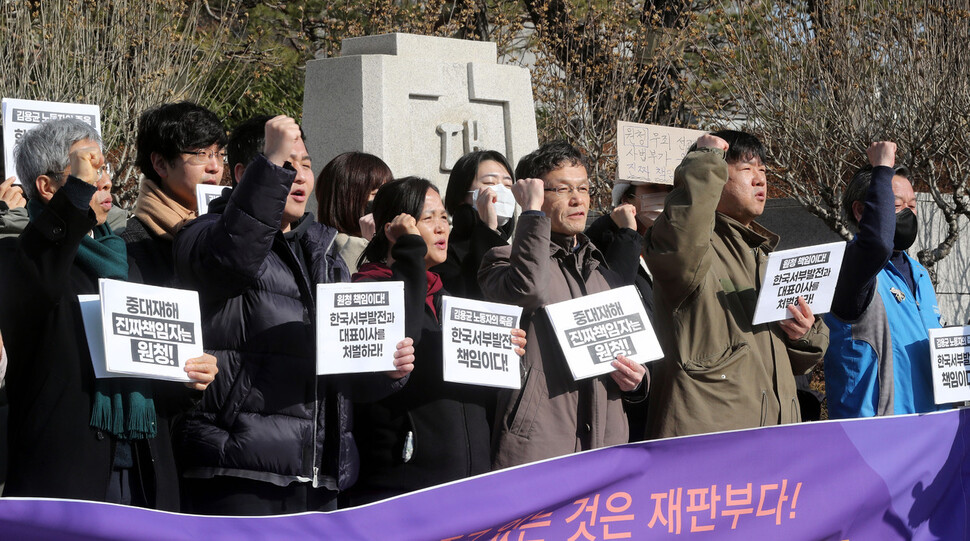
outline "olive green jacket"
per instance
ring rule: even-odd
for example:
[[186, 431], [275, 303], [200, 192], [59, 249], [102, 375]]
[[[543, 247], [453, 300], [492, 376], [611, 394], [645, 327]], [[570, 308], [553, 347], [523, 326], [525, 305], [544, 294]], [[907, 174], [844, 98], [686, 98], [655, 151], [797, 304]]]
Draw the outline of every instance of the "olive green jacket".
[[722, 150], [705, 149], [689, 153], [675, 172], [675, 188], [667, 197], [664, 211], [646, 237], [646, 261], [654, 277], [655, 327], [666, 356], [655, 369], [646, 433], [652, 438], [676, 436], [798, 422], [801, 418], [793, 374], [807, 373], [821, 359], [828, 344], [828, 331], [819, 317], [803, 339], [789, 340], [777, 323], [751, 325], [768, 255], [778, 243], [778, 237], [755, 222], [748, 227], [715, 210], [728, 176]]

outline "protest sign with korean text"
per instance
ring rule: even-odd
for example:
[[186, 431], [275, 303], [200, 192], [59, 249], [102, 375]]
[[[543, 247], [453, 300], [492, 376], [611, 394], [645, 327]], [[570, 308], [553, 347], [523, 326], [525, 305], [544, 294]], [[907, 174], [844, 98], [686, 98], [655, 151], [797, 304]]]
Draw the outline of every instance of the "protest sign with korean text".
[[100, 295], [93, 294], [88, 295], [78, 295], [79, 302], [86, 339], [96, 379], [120, 377], [130, 377], [125, 374], [115, 374], [107, 371], [104, 344], [103, 325], [101, 313]]
[[519, 358], [511, 341], [511, 330], [518, 327], [522, 311], [521, 307], [503, 304], [478, 301], [445, 295], [442, 299], [442, 317], [443, 377], [445, 381], [516, 389], [520, 388]]
[[830, 309], [843, 258], [846, 242], [838, 242], [805, 247], [771, 253], [768, 258], [765, 275], [759, 295], [753, 320], [754, 325], [787, 319], [792, 317], [787, 307], [796, 304], [799, 296], [803, 297], [815, 315], [827, 313]]
[[221, 196], [224, 189], [226, 189], [226, 186], [207, 184], [196, 184], [197, 210], [197, 214], [200, 216], [209, 212], [209, 203]]
[[634, 286], [625, 286], [545, 306], [546, 311], [573, 376], [577, 380], [608, 373], [614, 370], [611, 363], [620, 354], [638, 363], [643, 363], [661, 358], [663, 354], [638, 292]]
[[380, 281], [373, 282], [317, 284], [317, 374], [333, 374], [390, 371], [395, 370], [393, 363], [397, 343], [405, 338], [403, 281]]
[[186, 360], [202, 356], [201, 319], [198, 295], [195, 291], [159, 287], [102, 278], [99, 282], [106, 368], [110, 372], [150, 378], [186, 382], [190, 381], [184, 367]]
[[14, 146], [26, 132], [49, 120], [64, 118], [76, 118], [92, 126], [101, 135], [100, 118], [100, 107], [95, 105], [28, 100], [9, 98], [3, 98], [0, 107], [2, 114], [5, 174], [3, 178], [16, 177], [16, 167], [13, 155]]
[[966, 401], [970, 401], [970, 342], [970, 326], [957, 326], [933, 329], [929, 329], [929, 339], [934, 398], [935, 404], [943, 404]]
[[675, 170], [696, 140], [707, 132], [697, 130], [619, 121], [617, 121], [617, 181], [668, 184], [673, 184]]

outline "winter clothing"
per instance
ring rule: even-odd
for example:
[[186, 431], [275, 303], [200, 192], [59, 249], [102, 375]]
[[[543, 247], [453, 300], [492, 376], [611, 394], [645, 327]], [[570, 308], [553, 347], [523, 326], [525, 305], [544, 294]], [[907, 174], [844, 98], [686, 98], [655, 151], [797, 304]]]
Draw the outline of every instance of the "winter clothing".
[[419, 235], [403, 235], [392, 246], [393, 267], [372, 263], [365, 264], [354, 277], [354, 281], [399, 280], [405, 283], [406, 334], [415, 341], [415, 367], [406, 386], [400, 391], [378, 402], [356, 405], [354, 430], [361, 452], [361, 472], [359, 481], [349, 492], [351, 504], [356, 505], [479, 474], [489, 471], [489, 429], [485, 411], [486, 400], [494, 392], [487, 388], [443, 381], [441, 324], [436, 314], [440, 311], [441, 295], [446, 294], [437, 275], [425, 270], [424, 258], [428, 248]]
[[338, 232], [335, 241], [339, 255], [342, 258], [351, 274], [357, 272], [358, 268], [358, 262], [365, 249], [369, 242], [368, 240], [361, 237], [353, 236]]
[[804, 338], [791, 341], [776, 323], [751, 325], [767, 255], [777, 245], [778, 237], [754, 222], [748, 227], [715, 210], [729, 174], [722, 150], [702, 149], [688, 154], [675, 172], [675, 187], [667, 197], [664, 211], [646, 235], [646, 261], [654, 277], [655, 327], [666, 357], [654, 369], [648, 419], [648, 437], [666, 437], [797, 422], [801, 420], [793, 374], [807, 373], [821, 358], [828, 341], [827, 331], [818, 318]]
[[934, 404], [928, 329], [941, 327], [939, 306], [927, 270], [904, 252], [893, 252], [895, 225], [895, 199], [892, 189], [893, 168], [874, 167], [857, 236], [847, 245], [831, 311], [824, 319], [831, 332], [831, 343], [825, 355], [826, 391], [830, 418], [847, 418], [934, 411], [942, 408]]
[[[528, 337], [526, 352], [521, 364], [522, 380], [521, 390], [500, 390], [493, 444], [493, 467], [502, 468], [585, 450], [628, 442], [628, 425], [621, 403], [621, 391], [609, 375], [574, 381], [543, 307], [554, 303], [632, 283], [632, 272], [621, 275], [606, 266], [604, 257], [583, 234], [573, 238], [550, 233], [551, 221], [540, 211], [526, 211], [519, 218], [512, 244], [492, 249], [484, 258], [479, 275], [480, 284], [486, 300], [509, 303], [524, 307], [522, 321]], [[641, 240], [635, 231], [626, 229], [618, 233], [616, 250], [626, 247], [627, 259], [635, 262]]]

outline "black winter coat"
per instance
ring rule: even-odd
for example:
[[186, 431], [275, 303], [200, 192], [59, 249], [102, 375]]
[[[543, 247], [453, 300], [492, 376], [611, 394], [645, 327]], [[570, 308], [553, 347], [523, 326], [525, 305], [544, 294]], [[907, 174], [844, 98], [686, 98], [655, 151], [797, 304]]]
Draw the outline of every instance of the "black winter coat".
[[[0, 322], [9, 358], [7, 381], [10, 406], [9, 429], [10, 465], [4, 496], [50, 497], [105, 501], [114, 455], [114, 438], [108, 433], [89, 427], [96, 382], [76, 295], [98, 293], [98, 277], [87, 273], [73, 261], [82, 238], [97, 224], [87, 204], [95, 188], [72, 177], [57, 191], [38, 220], [30, 224], [19, 239], [4, 240], [1, 283], [5, 285], [0, 303]], [[178, 486], [168, 427], [168, 416], [180, 406], [186, 390], [180, 383], [154, 381], [153, 388], [157, 419], [157, 436], [151, 440], [138, 440], [133, 448], [136, 467], [132, 474], [140, 475], [146, 492], [142, 497], [150, 508], [179, 511]]]
[[515, 223], [510, 220], [498, 231], [492, 230], [479, 218], [476, 210], [470, 205], [463, 203], [452, 217], [452, 228], [449, 236], [447, 261], [430, 269], [441, 277], [445, 288], [451, 295], [480, 300], [484, 299], [477, 279], [478, 271], [485, 254], [494, 247], [508, 245], [508, 240]]
[[[406, 386], [400, 391], [376, 403], [357, 405], [355, 435], [361, 450], [361, 469], [359, 482], [349, 491], [349, 504], [358, 505], [490, 471], [490, 435], [485, 406], [493, 391], [487, 388], [443, 381], [441, 324], [426, 303], [428, 286], [424, 260], [427, 248], [423, 239], [416, 235], [405, 235], [398, 239], [392, 249], [394, 279], [405, 283], [406, 334], [415, 340], [415, 367]], [[440, 300], [445, 291], [441, 290], [434, 295], [434, 302], [440, 314]], [[405, 460], [409, 432], [414, 452]]]
[[127, 222], [125, 230], [121, 235], [126, 244], [130, 268], [137, 268], [137, 272], [141, 275], [143, 283], [162, 287], [177, 287], [175, 277], [173, 252], [173, 241], [155, 236], [138, 218], [132, 217]]
[[[307, 213], [285, 237], [279, 228], [285, 203], [295, 174], [292, 170], [274, 165], [261, 155], [249, 167], [235, 190], [210, 204], [210, 211], [184, 227], [175, 238], [175, 270], [182, 285], [200, 291], [205, 349], [218, 358], [219, 371], [198, 408], [188, 413], [175, 430], [176, 451], [186, 476], [207, 478], [217, 475], [237, 476], [285, 486], [294, 481], [309, 481], [332, 490], [347, 488], [356, 478], [359, 460], [351, 431], [353, 421], [350, 396], [384, 395], [392, 389], [392, 380], [383, 375], [343, 376], [316, 376], [314, 284], [349, 280], [348, 272], [333, 242], [336, 230], [313, 221]], [[295, 252], [289, 243], [300, 246]]]

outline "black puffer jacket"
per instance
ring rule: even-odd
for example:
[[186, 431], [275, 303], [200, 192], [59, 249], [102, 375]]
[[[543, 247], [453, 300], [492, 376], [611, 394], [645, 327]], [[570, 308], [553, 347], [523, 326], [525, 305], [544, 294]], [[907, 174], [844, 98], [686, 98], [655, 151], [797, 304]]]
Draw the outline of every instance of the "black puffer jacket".
[[337, 231], [313, 221], [307, 213], [285, 237], [278, 227], [295, 173], [258, 156], [235, 189], [210, 205], [210, 212], [182, 228], [175, 241], [175, 268], [182, 285], [200, 291], [205, 349], [218, 358], [219, 372], [198, 409], [187, 414], [175, 431], [176, 449], [186, 476], [207, 478], [216, 475], [238, 476], [284, 486], [294, 481], [313, 481], [315, 485], [340, 490], [354, 483], [359, 461], [352, 435], [351, 395], [360, 390], [386, 395], [393, 381], [382, 375], [327, 377], [315, 376], [315, 284], [349, 280], [348, 272], [333, 243]]

